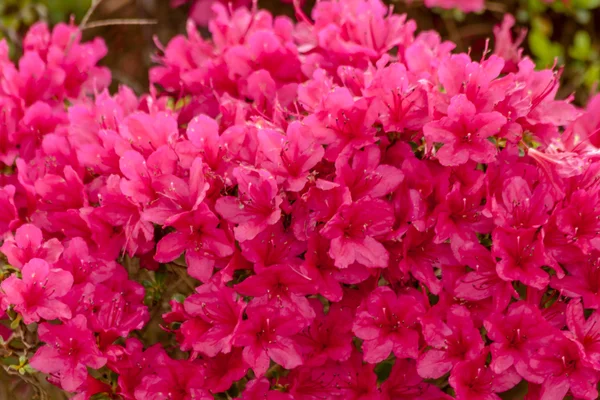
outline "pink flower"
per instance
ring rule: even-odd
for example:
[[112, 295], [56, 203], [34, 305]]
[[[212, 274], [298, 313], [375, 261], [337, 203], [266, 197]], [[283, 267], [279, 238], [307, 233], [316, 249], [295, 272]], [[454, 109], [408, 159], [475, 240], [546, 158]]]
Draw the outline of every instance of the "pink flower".
[[67, 305], [61, 301], [61, 297], [65, 296], [71, 288], [73, 283], [73, 277], [69, 272], [53, 268], [45, 261], [41, 259], [33, 258], [21, 269], [22, 280], [13, 275], [3, 281], [0, 287], [4, 293], [3, 304], [12, 305], [14, 310], [23, 316], [23, 321], [27, 324], [37, 322], [41, 319], [50, 320], [71, 318], [71, 311]]
[[426, 312], [423, 304], [414, 296], [407, 294], [396, 295], [389, 287], [378, 287], [362, 302], [357, 312], [353, 327], [353, 331], [359, 338], [364, 340], [363, 349], [365, 362], [376, 363], [384, 360], [393, 352], [397, 358], [417, 358], [419, 354], [419, 319]]
[[444, 144], [435, 154], [440, 163], [445, 166], [456, 166], [466, 163], [469, 159], [481, 163], [488, 163], [495, 160], [497, 151], [496, 147], [488, 138], [497, 134], [506, 122], [506, 118], [497, 112], [477, 113], [474, 105], [463, 93], [452, 97], [448, 109], [448, 116], [436, 121], [428, 123], [424, 128], [424, 134], [428, 144], [433, 147], [434, 143]]
[[365, 90], [365, 94], [374, 98], [368, 110], [368, 115], [380, 122], [386, 131], [411, 132], [420, 130], [429, 121], [427, 92], [424, 86], [413, 81], [408, 74], [404, 65], [400, 63], [393, 63], [385, 68], [378, 70], [373, 80]]
[[3, 244], [0, 248], [0, 251], [5, 254], [9, 262], [13, 267], [20, 268], [29, 261], [34, 258], [42, 259], [51, 264], [55, 263], [59, 258], [63, 250], [63, 246], [57, 239], [53, 238], [45, 242], [43, 240], [42, 231], [34, 225], [30, 224], [25, 224], [17, 229], [14, 238], [5, 240]]
[[257, 377], [263, 376], [269, 367], [270, 359], [287, 369], [292, 369], [303, 363], [298, 345], [291, 337], [301, 329], [302, 325], [295, 314], [290, 314], [284, 310], [280, 311], [275, 308], [267, 306], [260, 306], [256, 307], [249, 307], [246, 311], [248, 319], [243, 321], [237, 334], [234, 339], [234, 345], [243, 347], [243, 358], [250, 365]]
[[259, 272], [265, 269], [281, 265], [287, 265], [296, 267], [303, 262], [300, 257], [306, 250], [306, 243], [300, 241], [295, 238], [292, 232], [284, 231], [283, 223], [279, 222], [277, 224], [269, 226], [266, 230], [257, 235], [254, 239], [241, 242], [240, 245], [244, 258], [254, 264], [254, 271]]
[[343, 289], [342, 284], [358, 284], [364, 281], [371, 276], [371, 271], [367, 268], [357, 263], [352, 264], [346, 268], [342, 269], [337, 268], [334, 264], [334, 260], [329, 256], [329, 244], [321, 239], [318, 234], [314, 234], [309, 239], [308, 248], [305, 255], [305, 262], [303, 266], [307, 276], [313, 280], [318, 289], [318, 293], [327, 299], [333, 302], [341, 301], [343, 294]]
[[597, 312], [593, 312], [586, 321], [583, 307], [579, 300], [572, 300], [567, 307], [567, 324], [571, 334], [567, 336], [574, 341], [579, 350], [581, 359], [587, 364], [597, 370], [600, 369], [600, 316]]
[[517, 385], [521, 379], [519, 375], [513, 370], [509, 370], [501, 374], [495, 374], [489, 367], [485, 365], [485, 360], [488, 354], [488, 351], [484, 351], [476, 358], [471, 360], [458, 363], [453, 370], [449, 378], [449, 383], [456, 390], [456, 400], [469, 400], [473, 399], [488, 400], [501, 400], [497, 393], [506, 391]]
[[377, 239], [391, 232], [394, 219], [392, 208], [388, 203], [382, 200], [361, 199], [351, 204], [343, 205], [327, 224], [323, 227], [320, 233], [324, 237], [331, 240], [331, 245], [329, 253], [338, 268], [346, 268], [351, 264], [356, 262], [370, 268], [383, 268], [387, 266], [389, 254], [382, 244]]
[[511, 30], [515, 24], [515, 18], [509, 14], [505, 14], [502, 23], [499, 25], [494, 26], [493, 30], [495, 39], [494, 53], [504, 59], [506, 63], [503, 72], [508, 73], [513, 72], [517, 72], [518, 68], [517, 67], [522, 58], [523, 49], [520, 47], [526, 37], [527, 31], [526, 29], [519, 30], [517, 37], [513, 39], [513, 35]]
[[581, 190], [577, 190], [569, 196], [564, 207], [561, 208], [556, 215], [558, 229], [571, 241], [585, 253], [589, 253], [593, 249], [600, 250], [600, 237], [598, 237], [600, 230], [600, 194], [597, 192], [592, 192]]
[[62, 325], [52, 325], [48, 323], [40, 324], [38, 330], [39, 339], [47, 343], [39, 349], [30, 361], [31, 367], [45, 373], [57, 376], [63, 389], [72, 392], [78, 389], [85, 381], [87, 377], [87, 367], [98, 369], [105, 365], [107, 360], [103, 357], [96, 344], [94, 336], [87, 327], [87, 319], [82, 315], [78, 315], [71, 320]]
[[194, 211], [182, 214], [174, 221], [168, 224], [177, 230], [165, 236], [158, 242], [155, 260], [164, 263], [174, 260], [185, 251], [187, 265], [190, 275], [204, 282], [208, 281], [212, 275], [216, 260], [230, 255], [234, 252], [230, 241], [222, 230], [218, 228], [219, 220], [211, 211], [207, 205], [203, 203]]
[[518, 298], [518, 294], [513, 287], [511, 282], [502, 279], [498, 274], [496, 267], [496, 262], [491, 252], [484, 247], [480, 245], [474, 247], [468, 254], [464, 261], [473, 270], [466, 273], [455, 281], [454, 292], [455, 296], [468, 301], [481, 301], [492, 297], [494, 305], [497, 310], [504, 310], [510, 302], [512, 298]]
[[311, 171], [321, 160], [324, 154], [324, 148], [316, 142], [310, 133], [307, 127], [297, 122], [293, 122], [288, 127], [285, 135], [273, 130], [263, 130], [259, 131], [258, 136], [260, 143], [259, 147], [266, 158], [261, 164], [265, 169], [269, 170], [286, 189], [294, 192], [301, 191], [307, 183]]
[[[200, 157], [193, 159], [189, 172], [189, 180], [187, 181], [173, 174], [176, 167], [174, 164], [172, 170], [166, 171], [161, 168], [155, 171], [155, 175], [159, 175], [152, 179], [151, 185], [153, 190], [158, 196], [158, 200], [153, 200], [149, 206], [143, 211], [143, 218], [158, 224], [163, 225], [172, 223], [180, 218], [184, 214], [191, 211], [196, 211], [205, 198], [211, 185], [206, 180], [205, 173], [205, 165]], [[175, 154], [166, 150], [168, 156], [175, 156]], [[161, 149], [168, 149], [164, 147]]]
[[419, 281], [425, 285], [434, 294], [439, 294], [442, 288], [441, 283], [435, 274], [435, 269], [455, 262], [450, 246], [446, 243], [436, 244], [433, 240], [435, 233], [432, 229], [426, 232], [420, 232], [412, 226], [408, 230], [402, 241], [402, 257], [399, 263], [400, 271], [409, 272]]
[[450, 396], [444, 393], [435, 385], [425, 382], [417, 373], [415, 360], [407, 359], [397, 359], [393, 366], [389, 377], [381, 384], [382, 400], [411, 400], [415, 399], [426, 400], [451, 400]]
[[226, 354], [217, 354], [216, 356], [208, 358], [204, 361], [205, 387], [213, 393], [223, 392], [228, 390], [234, 382], [238, 381], [244, 377], [248, 370], [248, 366], [242, 358], [242, 348], [233, 348], [232, 351]]
[[419, 376], [429, 379], [437, 379], [450, 371], [458, 362], [475, 359], [485, 347], [481, 335], [474, 325], [470, 314], [466, 308], [458, 306], [453, 306], [446, 312], [446, 322], [438, 321], [439, 315], [426, 316], [422, 318], [423, 335], [427, 344], [432, 347], [429, 351], [423, 352], [417, 361], [417, 369]]
[[237, 225], [234, 229], [236, 240], [241, 241], [250, 240], [269, 226], [278, 222], [281, 216], [280, 206], [282, 202], [282, 198], [278, 193], [276, 181], [268, 171], [244, 167], [238, 167], [232, 172], [238, 183], [238, 198], [231, 196], [223, 197], [217, 200], [216, 211], [226, 220]]
[[223, 285], [217, 285], [211, 282], [197, 288], [195, 293], [188, 297], [184, 303], [185, 312], [192, 317], [181, 325], [181, 329], [186, 344], [195, 350], [212, 358], [219, 353], [227, 353], [231, 352], [232, 341], [242, 320], [245, 304], [233, 290]]
[[215, 398], [204, 389], [204, 372], [200, 363], [193, 362], [186, 360], [173, 360], [163, 352], [158, 354], [153, 361], [152, 366], [153, 373], [144, 376], [135, 391], [135, 400], [159, 400], [164, 399], [166, 394], [174, 400], [188, 400], [186, 399], [210, 400]]
[[18, 220], [17, 210], [14, 203], [15, 187], [12, 185], [8, 185], [0, 188], [0, 236], [13, 229], [16, 224]]
[[541, 398], [557, 400], [564, 398], [570, 390], [576, 398], [592, 400], [598, 398], [597, 384], [600, 377], [597, 371], [585, 366], [585, 361], [581, 357], [576, 343], [566, 338], [562, 333], [558, 333], [549, 344], [539, 348], [538, 353], [529, 362], [535, 373], [545, 378], [542, 384]]
[[535, 229], [507, 230], [500, 228], [496, 228], [493, 234], [493, 255], [501, 260], [497, 264], [498, 275], [503, 279], [507, 281], [518, 280], [529, 286], [541, 289], [545, 288], [550, 280], [550, 276], [541, 267], [550, 264], [545, 254], [541, 238]]
[[344, 362], [351, 357], [352, 351], [352, 340], [353, 336], [351, 331], [353, 314], [349, 310], [332, 304], [327, 314], [324, 313], [323, 306], [317, 299], [311, 299], [311, 305], [315, 311], [316, 317], [312, 324], [305, 328], [298, 335], [296, 339], [302, 351], [305, 366], [310, 367], [323, 365], [329, 360]]
[[547, 186], [542, 184], [538, 185], [532, 190], [528, 182], [523, 177], [517, 176], [509, 178], [503, 182], [501, 196], [496, 197], [492, 197], [490, 206], [495, 219], [496, 224], [506, 228], [520, 229], [527, 228], [537, 228], [543, 225], [548, 221], [550, 212], [553, 209], [554, 201]]
[[308, 300], [305, 296], [316, 292], [315, 282], [300, 270], [287, 265], [278, 265], [262, 270], [257, 274], [249, 277], [234, 287], [236, 291], [246, 296], [253, 296], [251, 304], [268, 304], [273, 307], [283, 310], [287, 310], [295, 315], [299, 318], [303, 317], [308, 324], [315, 316], [314, 310], [310, 305]]
[[494, 342], [490, 346], [492, 358], [491, 369], [498, 374], [503, 373], [510, 368], [514, 367], [519, 375], [530, 381], [538, 381], [539, 377], [532, 371], [528, 362], [535, 353], [537, 348], [544, 343], [544, 339], [552, 335], [552, 329], [544, 319], [540, 311], [535, 307], [523, 302], [512, 303], [506, 313], [493, 313], [484, 322], [488, 338]]
[[338, 398], [352, 400], [379, 400], [381, 395], [377, 387], [377, 376], [374, 371], [374, 366], [368, 363], [363, 363], [359, 353], [355, 351], [348, 362], [339, 365], [336, 372], [339, 377], [335, 385], [339, 388], [340, 396]]
[[356, 150], [348, 162], [341, 156], [336, 163], [336, 182], [343, 186], [347, 186], [355, 201], [367, 196], [374, 198], [382, 197], [391, 193], [400, 185], [404, 177], [402, 171], [390, 165], [380, 164], [381, 152], [379, 148], [375, 145], [370, 145], [361, 150]]
[[564, 296], [571, 298], [581, 298], [585, 308], [594, 309], [600, 309], [600, 254], [594, 252], [588, 257], [584, 257], [579, 261], [567, 266], [568, 274], [560, 279], [553, 277], [551, 281], [551, 286], [561, 291]]
[[285, 393], [275, 390], [270, 390], [270, 381], [266, 378], [258, 378], [249, 381], [242, 395], [242, 400], [291, 400], [294, 398], [289, 394]]

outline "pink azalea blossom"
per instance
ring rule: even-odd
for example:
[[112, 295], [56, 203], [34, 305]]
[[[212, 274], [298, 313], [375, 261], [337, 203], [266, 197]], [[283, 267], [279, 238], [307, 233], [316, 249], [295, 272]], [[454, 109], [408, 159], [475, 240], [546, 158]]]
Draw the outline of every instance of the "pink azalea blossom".
[[513, 370], [506, 371], [502, 374], [495, 374], [489, 367], [485, 365], [485, 359], [488, 351], [484, 351], [475, 359], [458, 363], [451, 374], [449, 379], [450, 385], [456, 390], [456, 399], [467, 400], [473, 399], [492, 400], [499, 400], [500, 398], [497, 393], [504, 392], [512, 388], [518, 384], [521, 379], [519, 375]]
[[540, 348], [535, 356], [531, 358], [530, 365], [535, 372], [544, 378], [542, 385], [541, 394], [542, 398], [555, 399], [562, 399], [570, 390], [577, 398], [588, 399], [593, 399], [597, 398], [598, 394], [596, 387], [599, 378], [598, 372], [586, 366], [584, 361], [581, 357], [576, 343], [559, 333], [549, 344]]
[[71, 319], [71, 309], [60, 299], [67, 294], [73, 285], [73, 277], [69, 272], [51, 267], [45, 260], [34, 258], [23, 266], [21, 271], [22, 280], [13, 275], [3, 281], [0, 287], [4, 293], [2, 303], [6, 306], [11, 305], [15, 311], [23, 315], [23, 321], [27, 324], [40, 321], [40, 319], [53, 320], [58, 318], [66, 320]]
[[302, 360], [298, 344], [291, 337], [300, 330], [302, 326], [294, 315], [286, 315], [285, 311], [281, 312], [270, 306], [259, 306], [247, 308], [248, 319], [243, 321], [234, 340], [234, 346], [244, 346], [243, 353], [244, 360], [250, 365], [257, 376], [263, 376], [269, 367], [270, 359], [287, 369], [291, 369], [302, 364]]
[[237, 240], [242, 241], [252, 239], [269, 225], [277, 223], [281, 217], [281, 210], [279, 209], [282, 199], [277, 192], [277, 187], [274, 177], [267, 171], [240, 167], [234, 170], [233, 174], [238, 183], [239, 199], [231, 196], [220, 198], [216, 204], [216, 210], [227, 221], [238, 224], [234, 229]]
[[213, 357], [219, 353], [231, 353], [233, 337], [236, 333], [241, 322], [245, 305], [233, 290], [222, 285], [218, 286], [212, 282], [198, 287], [196, 293], [187, 298], [184, 304], [185, 311], [191, 318], [182, 324], [181, 329], [184, 339], [184, 344], [209, 357]]
[[38, 370], [58, 377], [61, 385], [65, 390], [72, 392], [79, 388], [85, 381], [87, 377], [87, 367], [98, 369], [105, 365], [107, 360], [103, 357], [96, 344], [93, 335], [87, 327], [87, 319], [82, 315], [78, 315], [71, 320], [61, 325], [53, 325], [45, 323], [39, 325], [38, 332], [40, 339], [48, 344], [39, 349], [30, 361], [31, 367]]
[[443, 392], [436, 386], [426, 382], [417, 373], [415, 361], [408, 359], [399, 359], [394, 363], [389, 378], [381, 385], [382, 396], [382, 400], [401, 400], [405, 399], [438, 400], [448, 400], [452, 398]]
[[543, 345], [545, 339], [552, 333], [550, 325], [544, 320], [540, 311], [535, 307], [522, 302], [512, 303], [506, 313], [493, 313], [484, 323], [489, 338], [495, 342], [490, 345], [492, 359], [491, 368], [496, 373], [500, 374], [512, 367], [524, 378], [531, 381], [536, 381], [540, 378], [530, 369], [529, 361], [534, 354], [538, 346]]
[[444, 145], [434, 153], [442, 165], [453, 166], [466, 163], [469, 159], [481, 163], [488, 163], [494, 161], [497, 153], [496, 147], [488, 138], [497, 134], [506, 122], [505, 118], [497, 112], [485, 113], [477, 113], [474, 104], [469, 101], [465, 95], [459, 94], [451, 99], [448, 109], [448, 116], [436, 121], [428, 123], [424, 128], [424, 134], [430, 147], [439, 142]]
[[470, 314], [466, 308], [454, 305], [447, 313], [446, 322], [438, 321], [439, 315], [431, 315], [431, 320], [426, 316], [422, 318], [423, 332], [426, 343], [432, 347], [429, 351], [423, 352], [417, 361], [417, 371], [422, 378], [436, 379], [447, 373], [458, 363], [462, 361], [475, 359], [485, 347], [480, 334], [473, 324]]
[[398, 358], [417, 358], [419, 353], [419, 331], [418, 326], [420, 317], [424, 314], [425, 310], [423, 304], [418, 299], [411, 295], [397, 295], [387, 287], [379, 287], [364, 300], [357, 313], [353, 328], [353, 332], [360, 338], [364, 340], [363, 347], [365, 361], [373, 363], [379, 362], [387, 358], [392, 351]]
[[[383, 200], [362, 199], [351, 204], [342, 206], [337, 213], [321, 230], [321, 236], [331, 240], [329, 254], [335, 261], [335, 265], [339, 268], [346, 268], [351, 264], [356, 262], [370, 268], [382, 268], [386, 266], [389, 255], [384, 247], [377, 238], [391, 232], [393, 217], [391, 206]], [[368, 214], [361, 212], [366, 209], [372, 210]]]
[[222, 230], [218, 228], [219, 220], [212, 212], [206, 204], [201, 204], [197, 210], [183, 214], [175, 221], [169, 224], [177, 230], [158, 241], [155, 259], [160, 262], [171, 262], [185, 251], [186, 261], [191, 275], [205, 282], [210, 278], [216, 259], [231, 255], [233, 251], [230, 241]]
[[13, 228], [18, 221], [17, 216], [17, 210], [14, 201], [15, 187], [11, 185], [7, 185], [0, 189], [0, 235], [3, 235], [7, 232]]
[[31, 224], [25, 224], [18, 228], [13, 239], [6, 239], [0, 249], [1, 252], [6, 255], [9, 263], [16, 268], [22, 268], [24, 264], [35, 258], [44, 260], [50, 264], [55, 263], [59, 258], [63, 250], [62, 244], [55, 237], [44, 242], [41, 229]]

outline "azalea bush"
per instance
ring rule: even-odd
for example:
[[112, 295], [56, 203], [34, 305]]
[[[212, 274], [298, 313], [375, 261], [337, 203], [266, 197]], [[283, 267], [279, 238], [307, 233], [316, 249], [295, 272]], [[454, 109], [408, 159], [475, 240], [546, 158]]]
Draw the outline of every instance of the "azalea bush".
[[[512, 30], [514, 19], [508, 14], [480, 58], [454, 50], [456, 45], [375, 0], [322, 0], [307, 15], [296, 1], [294, 19], [243, 5], [235, 9], [213, 1], [207, 39], [191, 21], [184, 34], [158, 46], [146, 94], [138, 95], [125, 85], [110, 93], [111, 72], [99, 64], [108, 51], [102, 39], [82, 40], [83, 24], [33, 25], [22, 42], [23, 55], [13, 62], [6, 41], [0, 42], [0, 306], [0, 354], [5, 375], [15, 375], [30, 385], [28, 395], [47, 396], [48, 382], [79, 399], [165, 400], [214, 399], [278, 400], [341, 399], [597, 399], [600, 379], [600, 146], [600, 97], [593, 97], [584, 109], [558, 97], [561, 68], [539, 69], [519, 46], [525, 38]], [[427, 5], [454, 7], [458, 2], [432, 2]]]

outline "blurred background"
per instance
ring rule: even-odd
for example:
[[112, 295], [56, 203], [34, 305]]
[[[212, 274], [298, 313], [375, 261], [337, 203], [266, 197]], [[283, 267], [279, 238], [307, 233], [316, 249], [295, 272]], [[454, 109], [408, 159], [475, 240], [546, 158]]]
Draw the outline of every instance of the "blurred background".
[[[397, 13], [405, 13], [417, 22], [419, 30], [435, 29], [444, 37], [456, 43], [458, 51], [471, 51], [476, 60], [483, 53], [487, 39], [493, 39], [493, 27], [501, 23], [506, 12], [512, 14], [516, 20], [515, 33], [527, 31], [523, 44], [525, 54], [533, 58], [539, 68], [550, 67], [555, 63], [564, 68], [559, 97], [564, 98], [573, 94], [576, 104], [584, 106], [591, 94], [595, 93], [600, 76], [600, 0], [494, 0], [486, 2], [486, 12], [466, 15], [458, 11], [425, 8], [421, 0], [386, 0]], [[148, 68], [152, 65], [151, 57], [156, 51], [154, 36], [165, 45], [174, 35], [184, 32], [192, 1], [180, 0], [102, 0], [89, 22], [96, 22], [114, 19], [156, 19], [155, 25], [121, 25], [91, 28], [84, 31], [84, 39], [99, 36], [104, 38], [109, 51], [102, 63], [111, 69], [115, 88], [120, 84], [126, 84], [140, 94], [148, 90]], [[6, 38], [10, 46], [11, 57], [16, 60], [21, 52], [21, 41], [29, 26], [38, 21], [45, 21], [52, 25], [73, 18], [78, 24], [91, 5], [91, 0], [0, 0], [0, 38]], [[42, 385], [47, 391], [48, 399], [67, 399], [65, 394], [41, 380], [31, 381], [27, 376], [20, 376], [15, 370], [11, 376], [0, 367], [0, 400], [36, 400], [34, 387]], [[268, 9], [277, 14], [295, 15], [292, 6], [279, 0], [258, 0], [259, 7]], [[308, 15], [315, 0], [306, 0], [303, 6]], [[523, 398], [515, 394], [507, 394], [507, 399]], [[8, 365], [16, 361], [0, 360]], [[171, 3], [178, 3], [179, 7], [173, 8]], [[208, 36], [208, 31], [203, 28], [202, 33]]]

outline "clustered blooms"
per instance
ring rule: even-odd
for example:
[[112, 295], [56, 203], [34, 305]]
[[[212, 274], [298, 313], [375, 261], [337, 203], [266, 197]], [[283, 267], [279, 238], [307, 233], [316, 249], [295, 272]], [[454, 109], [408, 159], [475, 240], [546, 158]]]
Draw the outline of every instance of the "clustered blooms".
[[[100, 40], [82, 44], [77, 27], [35, 25], [24, 40], [24, 54], [16, 66], [9, 60], [6, 43], [0, 42], [0, 213], [1, 250], [7, 261], [0, 286], [1, 305], [12, 325], [36, 323], [41, 346], [29, 360], [29, 367], [48, 374], [50, 381], [83, 399], [99, 393], [115, 399], [211, 399], [221, 393], [248, 400], [317, 399], [499, 399], [498, 394], [527, 383], [527, 399], [596, 399], [600, 372], [600, 135], [600, 96], [593, 99], [585, 111], [556, 98], [560, 70], [535, 70], [532, 60], [523, 58], [509, 18], [496, 30], [496, 52], [479, 60], [452, 52], [454, 45], [431, 31], [416, 33], [416, 24], [375, 0], [318, 1], [310, 18], [298, 9], [298, 22], [263, 11], [214, 6], [210, 40], [202, 38], [192, 23], [162, 50], [150, 75], [151, 93], [138, 98], [127, 86], [108, 94], [109, 73], [95, 64], [107, 51]], [[129, 277], [126, 263], [136, 263], [152, 271], [167, 263], [195, 279], [198, 285], [188, 297], [174, 299], [161, 324], [171, 343], [143, 343], [135, 333], [148, 325], [151, 317], [143, 286]]]

